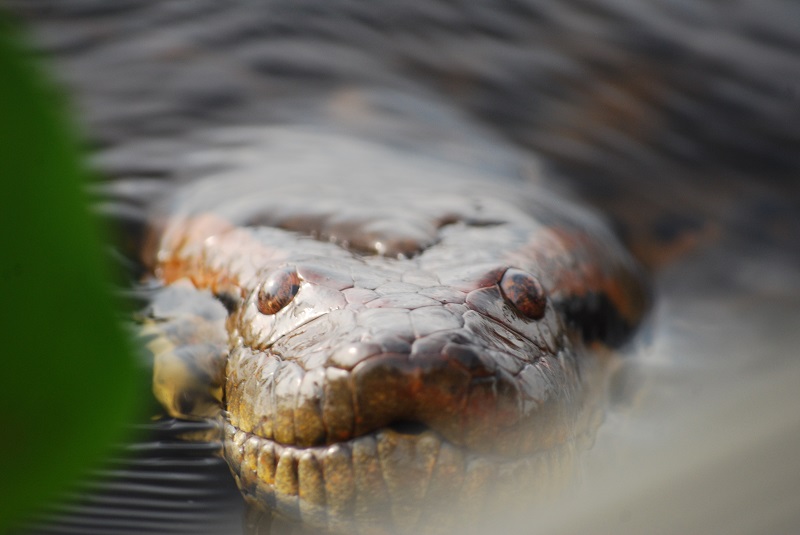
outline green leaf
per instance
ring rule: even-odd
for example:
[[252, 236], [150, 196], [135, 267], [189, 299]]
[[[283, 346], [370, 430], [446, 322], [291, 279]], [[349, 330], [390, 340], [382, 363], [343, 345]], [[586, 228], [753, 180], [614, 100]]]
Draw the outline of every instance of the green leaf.
[[99, 223], [89, 213], [85, 187], [86, 173], [81, 163], [74, 135], [60, 109], [61, 98], [44, 79], [0, 15], [0, 197], [0, 243], [3, 249], [0, 264], [0, 323], [2, 330], [0, 385], [0, 532], [32, 513], [101, 459], [111, 443], [121, 439], [125, 422], [132, 419], [136, 385], [141, 379], [131, 351], [131, 343], [116, 319], [120, 316], [110, 292], [111, 279], [104, 255]]

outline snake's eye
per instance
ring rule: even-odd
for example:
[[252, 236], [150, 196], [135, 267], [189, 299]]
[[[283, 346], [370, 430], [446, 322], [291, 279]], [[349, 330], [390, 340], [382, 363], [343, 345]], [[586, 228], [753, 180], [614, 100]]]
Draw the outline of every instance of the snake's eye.
[[286, 267], [275, 271], [264, 281], [258, 291], [256, 308], [263, 314], [268, 315], [273, 315], [290, 303], [291, 301], [298, 292], [300, 284], [300, 278], [293, 267]]
[[537, 320], [542, 318], [545, 314], [547, 298], [544, 290], [539, 281], [531, 274], [521, 270], [513, 268], [509, 268], [503, 276], [499, 284], [503, 295], [520, 313], [529, 318]]

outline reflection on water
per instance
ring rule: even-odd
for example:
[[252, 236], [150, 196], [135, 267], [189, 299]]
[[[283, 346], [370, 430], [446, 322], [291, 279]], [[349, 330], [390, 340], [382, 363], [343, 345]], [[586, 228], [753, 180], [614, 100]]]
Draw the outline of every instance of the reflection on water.
[[473, 120], [489, 130], [475, 159], [491, 168], [494, 156], [512, 144], [545, 156], [559, 188], [572, 190], [609, 215], [654, 272], [657, 300], [651, 323], [622, 366], [619, 394], [584, 465], [584, 482], [572, 498], [531, 511], [508, 528], [547, 533], [782, 533], [800, 530], [800, 411], [800, 191], [800, 43], [796, 29], [799, 5], [790, 1], [687, 2], [668, 0], [628, 3], [615, 0], [500, 2], [488, 9], [470, 4], [407, 1], [408, 7], [357, 7], [343, 0], [327, 11], [312, 1], [271, 3], [265, 12], [243, 3], [223, 9], [214, 2], [196, 2], [191, 8], [172, 3], [119, 3], [114, 9], [86, 0], [62, 3], [10, 2], [32, 21], [39, 41], [81, 104], [82, 116], [97, 148], [97, 167], [118, 182], [109, 209], [135, 233], [140, 230], [144, 203], [159, 194], [199, 128], [294, 121], [307, 123], [315, 112], [346, 123], [351, 130], [425, 152], [469, 146], [474, 140], [460, 128]]
[[800, 364], [796, 357], [800, 341], [800, 273], [795, 252], [769, 251], [754, 243], [705, 251], [665, 272], [660, 280], [661, 300], [655, 319], [652, 345], [632, 362], [643, 378], [642, 391], [633, 406], [613, 411], [586, 464], [586, 484], [572, 500], [536, 515], [544, 533], [794, 533], [800, 524], [800, 460], [796, 451], [800, 436]]

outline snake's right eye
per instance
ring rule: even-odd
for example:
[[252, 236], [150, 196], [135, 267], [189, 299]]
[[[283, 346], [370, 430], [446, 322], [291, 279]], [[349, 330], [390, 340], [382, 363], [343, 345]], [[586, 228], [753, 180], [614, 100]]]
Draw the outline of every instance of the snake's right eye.
[[294, 267], [286, 267], [275, 271], [264, 281], [258, 291], [256, 306], [260, 313], [267, 315], [273, 315], [289, 304], [299, 290], [301, 280]]

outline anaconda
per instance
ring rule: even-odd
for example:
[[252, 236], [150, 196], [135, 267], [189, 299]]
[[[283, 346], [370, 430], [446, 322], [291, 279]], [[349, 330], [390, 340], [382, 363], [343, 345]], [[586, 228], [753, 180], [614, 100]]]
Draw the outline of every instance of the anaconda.
[[[111, 208], [151, 228], [146, 264], [167, 288], [161, 295], [182, 297], [194, 307], [190, 322], [156, 297], [150, 313], [185, 343], [156, 369], [156, 392], [175, 415], [210, 415], [222, 403], [228, 445], [226, 455], [249, 500], [315, 526], [346, 530], [386, 506], [400, 530], [429, 525], [426, 497], [460, 491], [482, 504], [495, 473], [539, 476], [563, 461], [540, 454], [569, 451], [582, 433], [590, 438], [603, 410], [605, 346], [623, 342], [640, 320], [648, 301], [639, 269], [604, 222], [555, 193], [568, 178], [584, 197], [611, 215], [624, 242], [651, 268], [703, 241], [746, 226], [769, 242], [783, 231], [789, 208], [775, 200], [797, 169], [796, 126], [777, 79], [798, 72], [793, 33], [765, 13], [791, 9], [778, 2], [718, 19], [713, 5], [677, 11], [667, 2], [648, 2], [639, 7], [541, 1], [492, 4], [432, 2], [385, 6], [283, 2], [222, 8], [209, 2], [188, 7], [142, 3], [109, 9], [90, 2], [68, 7], [27, 8], [38, 18], [43, 38], [86, 103], [86, 120], [100, 147], [97, 165], [118, 180], [109, 188], [124, 200]], [[749, 226], [765, 205], [779, 208], [772, 224]], [[725, 39], [708, 39], [709, 28]], [[750, 180], [757, 169], [764, 182]]]
[[[344, 532], [377, 532], [388, 510], [397, 529], [420, 531], [435, 525], [446, 498], [475, 509], [489, 499], [496, 479], [530, 480], [526, 487], [557, 483], [542, 465], [569, 467], [574, 450], [591, 440], [602, 409], [603, 363], [596, 350], [624, 342], [646, 312], [648, 298], [640, 269], [596, 218], [532, 185], [531, 178], [487, 173], [453, 161], [408, 161], [409, 153], [336, 134], [294, 132], [286, 128], [237, 134], [259, 143], [227, 147], [221, 158], [243, 162], [252, 153], [254, 165], [213, 174], [182, 189], [167, 210], [154, 255], [154, 272], [164, 284], [209, 292], [227, 306], [228, 316], [216, 318], [220, 346], [208, 357], [196, 349], [156, 352], [154, 391], [173, 417], [214, 416], [224, 407], [225, 455], [248, 501], [315, 527]], [[198, 341], [204, 349], [216, 340], [207, 336]], [[167, 330], [187, 330], [181, 321]]]

